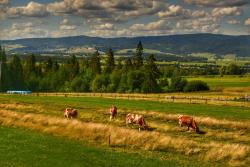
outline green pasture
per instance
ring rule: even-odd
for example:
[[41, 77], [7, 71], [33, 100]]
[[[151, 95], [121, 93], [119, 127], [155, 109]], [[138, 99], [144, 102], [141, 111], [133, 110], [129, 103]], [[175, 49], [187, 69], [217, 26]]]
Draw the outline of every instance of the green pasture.
[[196, 80], [201, 80], [207, 83], [212, 90], [215, 89], [221, 89], [231, 87], [250, 87], [250, 76], [222, 76], [224, 77], [216, 76], [199, 76], [195, 77], [187, 77], [188, 82], [189, 81]]
[[[169, 155], [170, 160], [167, 159], [161, 160], [155, 157], [150, 157], [146, 155], [141, 155], [137, 153], [124, 153], [126, 152], [112, 150], [112, 148], [103, 148], [86, 144], [71, 140], [67, 140], [63, 138], [42, 134], [36, 132], [32, 132], [27, 130], [14, 128], [9, 128], [0, 126], [0, 166], [5, 167], [74, 167], [110, 167], [117, 166], [115, 167], [140, 166], [152, 167], [157, 166], [183, 166], [181, 161], [177, 161], [177, 159]], [[186, 160], [185, 164], [190, 165], [192, 164]], [[200, 166], [197, 164], [193, 164], [191, 165]]]
[[[179, 152], [174, 149], [157, 150], [153, 151], [135, 148], [126, 145], [122, 146], [109, 146], [78, 139], [76, 140], [65, 137], [54, 136], [33, 131], [27, 129], [1, 126], [0, 124], [0, 166], [9, 167], [15, 166], [26, 167], [62, 166], [82, 167], [95, 167], [102, 166], [106, 167], [121, 166], [147, 166], [151, 167], [176, 166], [224, 166], [228, 163], [226, 158], [219, 161], [203, 161], [201, 157], [205, 156], [203, 153], [187, 155]], [[213, 118], [224, 119], [242, 122], [250, 120], [250, 108], [245, 107], [222, 106], [199, 104], [167, 103], [138, 100], [115, 99], [91, 97], [70, 97], [15, 95], [0, 95], [0, 101], [2, 106], [3, 112], [9, 112], [3, 110], [11, 110], [17, 112], [39, 114], [48, 115], [52, 115], [58, 118], [63, 118], [63, 112], [66, 107], [72, 107], [79, 110], [79, 121], [105, 124], [126, 128], [136, 128], [135, 133], [139, 133], [136, 127], [127, 127], [124, 123], [124, 113], [119, 113], [119, 110], [136, 113], [142, 111], [155, 111], [170, 114], [186, 114], [196, 116], [207, 116]], [[179, 128], [177, 120], [168, 121], [155, 117], [146, 117], [147, 122], [154, 127], [153, 131], [160, 134], [169, 136], [177, 139], [182, 137], [201, 144], [213, 142], [219, 143], [238, 144], [249, 147], [249, 131], [242, 129], [241, 130], [217, 126], [217, 127], [201, 125], [201, 129], [209, 133], [203, 135], [185, 131], [186, 127]], [[109, 119], [108, 110], [111, 105], [116, 105], [118, 108], [118, 118], [110, 123]], [[220, 137], [220, 132], [226, 135]], [[164, 129], [165, 125], [168, 129]]]
[[[90, 110], [91, 111], [95, 111], [99, 109], [103, 109], [108, 111], [108, 108], [112, 105], [116, 105], [119, 109], [128, 110], [136, 112], [137, 110], [150, 111], [156, 111], [165, 113], [170, 114], [187, 114], [197, 116], [207, 116], [217, 118], [222, 118], [236, 120], [234, 119], [245, 120], [250, 120], [250, 108], [246, 107], [227, 106], [223, 106], [200, 104], [191, 104], [175, 103], [167, 102], [169, 103], [158, 102], [139, 100], [111, 99], [107, 98], [89, 97], [59, 97], [47, 96], [49, 97], [41, 96], [34, 96], [4, 95], [0, 95], [0, 99], [1, 103], [14, 103], [27, 104], [38, 105], [42, 106], [47, 109], [43, 112], [50, 114], [61, 115], [63, 111], [66, 107], [72, 107], [76, 108], [80, 111]], [[22, 112], [35, 112], [33, 111], [26, 110]]]

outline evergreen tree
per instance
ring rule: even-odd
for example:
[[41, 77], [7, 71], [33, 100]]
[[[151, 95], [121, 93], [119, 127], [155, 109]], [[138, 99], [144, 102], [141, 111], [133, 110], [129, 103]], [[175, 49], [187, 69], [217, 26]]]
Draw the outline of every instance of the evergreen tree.
[[5, 49], [0, 46], [0, 91], [6, 91], [8, 89], [9, 77], [7, 67], [6, 60], [6, 56]]
[[53, 61], [51, 57], [48, 57], [50, 58], [46, 61], [45, 66], [45, 73], [51, 72], [53, 67]]
[[154, 55], [150, 55], [146, 60], [145, 69], [145, 79], [142, 85], [142, 91], [145, 93], [159, 92], [160, 90], [160, 88], [157, 82], [158, 77], [159, 79], [160, 73], [160, 72], [156, 64], [155, 63], [156, 59], [155, 59]]
[[135, 71], [130, 71], [128, 74], [127, 83], [129, 87], [129, 91], [132, 92], [137, 92], [137, 93], [141, 92], [142, 83], [144, 82], [145, 78], [145, 74], [140, 70], [133, 70]]
[[132, 59], [128, 57], [125, 61], [125, 66], [124, 64], [123, 70], [124, 72], [128, 72], [128, 71], [133, 69], [133, 65], [131, 60]]
[[24, 72], [25, 80], [27, 81], [30, 76], [31, 78], [31, 75], [34, 75], [35, 77], [36, 73], [36, 60], [35, 55], [31, 54], [32, 55], [29, 55], [26, 59], [24, 63]]
[[74, 56], [70, 56], [72, 57], [67, 61], [65, 66], [67, 70], [69, 75], [69, 79], [71, 80], [75, 78], [79, 73], [79, 63], [75, 55], [72, 55]]
[[20, 58], [16, 55], [14, 55], [10, 61], [9, 67], [10, 73], [11, 82], [10, 86], [11, 84], [11, 89], [15, 90], [19, 90], [24, 88], [24, 84], [23, 69]]
[[90, 67], [94, 75], [95, 74], [100, 74], [101, 72], [101, 68], [100, 55], [98, 51], [98, 49], [91, 58], [90, 63]]
[[113, 71], [115, 67], [114, 54], [112, 49], [110, 48], [107, 53], [107, 58], [105, 68], [105, 73], [109, 74]]
[[134, 57], [134, 65], [137, 69], [143, 66], [143, 47], [141, 41], [140, 41], [137, 46], [136, 51], [136, 53]]

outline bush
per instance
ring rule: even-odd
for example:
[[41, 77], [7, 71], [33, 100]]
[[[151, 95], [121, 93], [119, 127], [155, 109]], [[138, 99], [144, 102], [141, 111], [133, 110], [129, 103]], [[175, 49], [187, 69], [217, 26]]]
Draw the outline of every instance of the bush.
[[200, 91], [210, 90], [209, 89], [209, 87], [206, 82], [198, 80], [194, 81], [192, 81], [188, 82], [184, 88], [184, 92]]
[[173, 91], [183, 91], [183, 90], [187, 83], [187, 80], [182, 78], [178, 76], [176, 77], [172, 77], [171, 80], [170, 89], [168, 90]]

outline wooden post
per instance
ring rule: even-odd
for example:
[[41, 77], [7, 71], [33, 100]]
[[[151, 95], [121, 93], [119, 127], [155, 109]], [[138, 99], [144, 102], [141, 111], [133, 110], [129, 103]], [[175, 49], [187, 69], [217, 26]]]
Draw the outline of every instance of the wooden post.
[[109, 136], [109, 147], [111, 144], [111, 133]]

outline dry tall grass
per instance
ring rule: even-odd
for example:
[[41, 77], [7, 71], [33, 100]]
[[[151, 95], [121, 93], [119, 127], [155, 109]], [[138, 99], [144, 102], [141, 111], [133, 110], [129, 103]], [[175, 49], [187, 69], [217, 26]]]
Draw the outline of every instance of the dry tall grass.
[[112, 146], [120, 146], [128, 148], [142, 149], [156, 151], [166, 151], [171, 150], [188, 155], [195, 154], [201, 158], [211, 161], [228, 160], [229, 165], [234, 165], [239, 163], [239, 161], [243, 164], [250, 163], [249, 155], [250, 151], [249, 146], [242, 144], [226, 144], [218, 142], [211, 142], [207, 143], [199, 142], [183, 137], [173, 137], [157, 132], [150, 132], [146, 131], [140, 132], [131, 129], [98, 123], [88, 123], [75, 120], [69, 120], [61, 118], [39, 114], [27, 114], [6, 110], [0, 110], [0, 124], [6, 126], [23, 127], [41, 132], [60, 136], [64, 136], [69, 138], [97, 143], [104, 145], [108, 145], [110, 140]]

